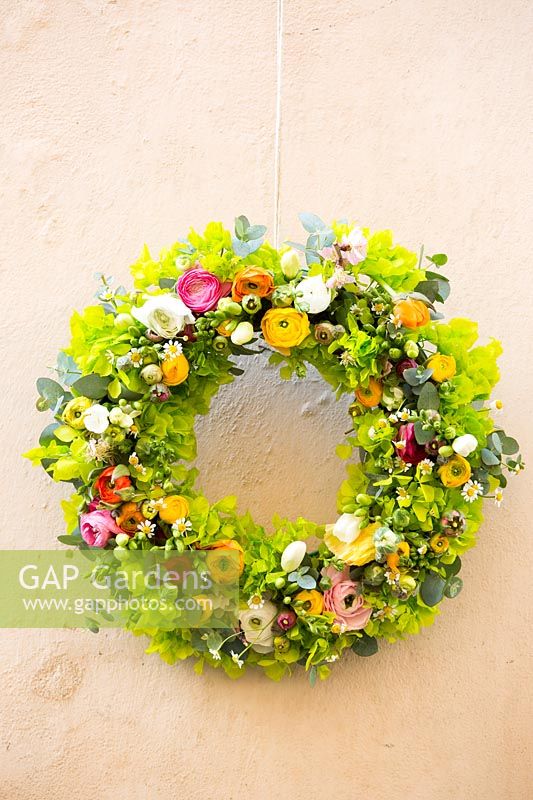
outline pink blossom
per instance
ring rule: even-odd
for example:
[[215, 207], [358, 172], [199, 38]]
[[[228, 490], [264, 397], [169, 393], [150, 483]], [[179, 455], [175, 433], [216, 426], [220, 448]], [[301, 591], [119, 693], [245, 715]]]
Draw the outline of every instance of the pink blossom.
[[176, 286], [176, 290], [182, 301], [193, 311], [197, 313], [203, 313], [214, 309], [222, 296], [227, 293], [227, 284], [222, 284], [217, 276], [205, 270], [200, 266], [195, 266], [182, 274], [178, 280]]
[[399, 426], [396, 442], [397, 456], [406, 463], [416, 465], [426, 458], [427, 454], [425, 448], [416, 442], [414, 423], [409, 423]]
[[297, 620], [297, 616], [292, 609], [287, 609], [279, 614], [276, 621], [279, 628], [280, 628], [284, 631], [291, 629], [296, 624]]
[[109, 510], [94, 510], [84, 514], [80, 515], [80, 530], [82, 537], [89, 546], [94, 547], [105, 547], [111, 537], [123, 532], [116, 523]]
[[342, 571], [338, 570], [335, 566], [329, 565], [328, 567], [324, 567], [321, 572], [322, 576], [327, 578], [331, 581], [332, 587], [338, 583], [342, 581], [346, 581], [350, 580], [350, 576], [349, 567], [345, 567]]
[[360, 630], [364, 628], [368, 622], [372, 612], [371, 608], [364, 605], [364, 598], [359, 592], [360, 585], [351, 580], [341, 580], [336, 583], [328, 590], [324, 594], [324, 610], [335, 613], [335, 621], [340, 625], [344, 626], [346, 630]]

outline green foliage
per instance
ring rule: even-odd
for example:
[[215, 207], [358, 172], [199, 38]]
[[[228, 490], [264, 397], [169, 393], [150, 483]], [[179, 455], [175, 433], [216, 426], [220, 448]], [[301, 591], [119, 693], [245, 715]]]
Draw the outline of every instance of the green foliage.
[[[494, 424], [487, 401], [498, 378], [499, 342], [476, 346], [478, 327], [468, 319], [433, 320], [419, 328], [403, 328], [393, 310], [398, 300], [411, 298], [423, 303], [445, 302], [450, 286], [440, 270], [448, 261], [443, 253], [424, 258], [393, 242], [391, 231], [358, 231], [344, 219], [329, 225], [312, 213], [299, 215], [307, 237], [304, 244], [291, 243], [302, 255], [301, 270], [295, 279], [283, 274], [283, 253], [262, 240], [267, 229], [242, 215], [236, 218], [234, 235], [216, 221], [162, 251], [156, 261], [146, 246], [131, 269], [137, 292], [111, 291], [110, 280], [102, 276], [105, 299], [72, 316], [70, 346], [59, 355], [55, 379], [39, 378], [37, 407], [53, 415], [27, 457], [55, 480], [74, 484], [75, 493], [62, 503], [67, 531], [61, 543], [88, 548], [78, 529], [80, 516], [96, 505], [119, 521], [128, 502], [154, 530], [148, 534], [137, 528], [120, 548], [194, 553], [226, 543], [242, 547], [241, 618], [258, 599], [277, 616], [290, 612], [291, 624], [287, 629], [268, 619], [269, 647], [263, 652], [233, 628], [162, 630], [147, 613], [126, 624], [134, 634], [150, 637], [149, 650], [171, 664], [194, 656], [197, 673], [208, 665], [238, 679], [247, 667], [258, 667], [276, 681], [304, 665], [312, 684], [327, 677], [332, 663], [348, 649], [363, 657], [376, 653], [379, 638], [393, 642], [432, 624], [444, 599], [455, 597], [462, 587], [460, 555], [473, 546], [482, 517], [482, 499], [506, 487], [507, 475], [523, 468], [517, 441]], [[268, 531], [240, 513], [233, 495], [211, 503], [197, 487], [195, 420], [208, 412], [218, 389], [243, 372], [235, 359], [267, 350], [282, 379], [303, 378], [314, 367], [341, 400], [350, 402], [351, 429], [335, 451], [346, 462], [347, 476], [338, 490], [337, 507], [361, 531], [352, 543], [339, 541], [332, 526], [275, 517]], [[222, 283], [222, 295], [243, 267], [256, 267], [271, 289], [251, 309], [222, 298], [216, 307], [194, 315], [194, 325], [180, 325], [173, 340], [162, 339], [133, 316], [150, 297], [177, 302], [176, 281], [186, 269], [199, 264]], [[345, 570], [345, 580], [353, 580], [353, 599], [362, 596], [368, 619], [360, 631], [345, 625], [342, 607], [305, 606], [305, 592], [322, 596], [331, 589], [331, 569]], [[271, 348], [262, 326], [266, 311], [287, 308], [305, 318], [304, 334], [293, 347]], [[473, 501], [460, 486], [448, 486], [443, 478], [457, 438], [466, 434], [475, 437], [476, 447], [467, 457], [471, 479], [484, 493]], [[299, 282], [308, 274], [329, 282], [329, 303], [321, 312], [305, 314]], [[171, 496], [179, 495], [187, 527], [178, 533], [162, 511]], [[309, 543], [301, 564], [284, 571], [281, 555], [296, 540]], [[434, 352], [453, 357], [456, 366], [442, 382], [426, 362]], [[163, 373], [179, 344], [189, 370], [175, 383]], [[253, 324], [253, 346], [236, 343], [229, 336], [242, 321]], [[97, 487], [103, 471], [110, 466], [116, 494], [103, 500]], [[459, 531], [447, 528], [450, 519], [461, 520]], [[106, 548], [117, 547], [114, 534]], [[361, 558], [360, 541], [368, 542]]]

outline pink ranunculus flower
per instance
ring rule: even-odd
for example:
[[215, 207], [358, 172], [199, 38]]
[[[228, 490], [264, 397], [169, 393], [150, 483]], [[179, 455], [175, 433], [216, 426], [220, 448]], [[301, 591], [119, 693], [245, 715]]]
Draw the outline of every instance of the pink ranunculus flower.
[[370, 618], [372, 612], [371, 608], [364, 605], [364, 600], [361, 594], [359, 594], [359, 585], [351, 580], [341, 580], [336, 583], [328, 590], [324, 594], [324, 610], [335, 613], [335, 620], [339, 625], [344, 626], [346, 630], [361, 630], [366, 626]]
[[219, 300], [227, 293], [226, 288], [226, 284], [221, 283], [218, 277], [199, 266], [195, 266], [182, 274], [178, 280], [176, 286], [176, 290], [182, 301], [193, 311], [197, 313], [203, 313], [212, 310], [216, 307]]
[[123, 532], [116, 523], [109, 510], [106, 509], [102, 510], [94, 510], [80, 515], [80, 528], [81, 536], [90, 547], [105, 547], [111, 537]]
[[416, 465], [428, 456], [425, 447], [419, 444], [416, 440], [414, 423], [409, 423], [399, 426], [396, 442], [396, 448], [398, 457], [408, 464]]
[[323, 577], [327, 577], [331, 581], [332, 587], [338, 583], [342, 581], [350, 581], [350, 576], [349, 567], [347, 566], [341, 571], [337, 570], [332, 564], [327, 567], [322, 568], [321, 573]]

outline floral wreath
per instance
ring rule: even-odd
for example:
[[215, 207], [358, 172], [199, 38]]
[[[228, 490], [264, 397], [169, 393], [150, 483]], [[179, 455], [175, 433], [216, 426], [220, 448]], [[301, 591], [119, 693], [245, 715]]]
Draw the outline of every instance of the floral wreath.
[[[55, 480], [73, 483], [76, 493], [63, 504], [69, 534], [59, 541], [87, 548], [237, 552], [241, 603], [237, 626], [226, 631], [208, 628], [169, 630], [133, 628], [151, 637], [149, 649], [170, 663], [195, 656], [198, 673], [207, 664], [237, 678], [251, 664], [276, 680], [304, 664], [312, 682], [329, 674], [330, 666], [347, 648], [364, 657], [376, 652], [378, 638], [393, 642], [433, 622], [443, 597], [454, 598], [462, 588], [460, 555], [475, 544], [483, 500], [491, 497], [499, 507], [509, 474], [523, 468], [517, 444], [494, 420], [503, 405], [489, 396], [499, 377], [496, 361], [502, 350], [497, 340], [476, 347], [477, 325], [465, 318], [444, 322], [434, 307], [449, 295], [449, 282], [441, 273], [446, 255], [420, 256], [394, 243], [390, 231], [371, 232], [342, 220], [328, 226], [312, 213], [299, 215], [308, 236], [305, 245], [289, 242], [278, 250], [264, 241], [265, 227], [238, 216], [234, 233], [211, 221], [202, 235], [193, 230], [154, 260], [146, 247], [132, 269], [136, 291], [112, 287], [112, 280], [102, 275], [96, 304], [73, 316], [71, 345], [59, 354], [56, 379], [38, 379], [38, 410], [52, 409], [55, 420], [41, 434], [39, 447], [26, 454]], [[234, 496], [212, 504], [195, 487], [197, 472], [188, 465], [196, 457], [195, 417], [206, 413], [217, 390], [243, 372], [232, 359], [266, 349], [283, 378], [305, 377], [307, 364], [315, 368], [340, 398], [349, 396], [353, 429], [336, 449], [339, 457], [348, 461], [347, 476], [338, 493], [338, 519], [325, 527], [306, 520], [274, 519], [274, 532], [268, 535], [249, 515], [238, 516]]]

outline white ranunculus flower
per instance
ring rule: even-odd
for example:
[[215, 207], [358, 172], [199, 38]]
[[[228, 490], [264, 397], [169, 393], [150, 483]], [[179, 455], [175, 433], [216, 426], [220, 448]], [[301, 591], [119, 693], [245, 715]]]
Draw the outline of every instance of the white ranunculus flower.
[[267, 600], [260, 609], [244, 609], [240, 611], [239, 616], [240, 625], [246, 640], [256, 652], [263, 653], [271, 652], [274, 648], [274, 635], [272, 628], [278, 613], [277, 607], [272, 602]]
[[240, 322], [230, 336], [232, 342], [237, 345], [243, 345], [251, 341], [254, 336], [254, 330], [251, 322]]
[[124, 413], [120, 407], [116, 406], [109, 411], [109, 420], [112, 425], [117, 425], [124, 428], [130, 428], [133, 424], [133, 417], [129, 414]]
[[471, 434], [465, 434], [455, 439], [452, 445], [454, 452], [464, 457], [468, 456], [475, 451], [478, 446], [478, 442], [475, 436]]
[[194, 324], [194, 317], [191, 311], [179, 297], [167, 294], [166, 295], [150, 296], [141, 307], [132, 309], [131, 313], [134, 318], [163, 338], [170, 339], [177, 335], [188, 324]]
[[343, 513], [337, 520], [332, 529], [333, 535], [342, 542], [349, 544], [355, 541], [358, 537], [361, 530], [361, 518], [353, 514], [347, 513]]
[[295, 291], [297, 295], [297, 302], [307, 304], [308, 308], [308, 313], [315, 314], [322, 312], [328, 307], [331, 301], [331, 292], [326, 285], [321, 275], [305, 278], [297, 284]]
[[296, 277], [301, 270], [300, 259], [298, 252], [295, 249], [291, 248], [281, 256], [280, 265], [284, 276], [290, 280]]
[[287, 545], [282, 554], [281, 559], [281, 568], [287, 573], [297, 570], [304, 558], [306, 553], [306, 543], [300, 540], [296, 540]]
[[109, 426], [109, 412], [105, 407], [99, 404], [94, 404], [86, 411], [83, 417], [85, 428], [91, 432], [98, 434], [103, 433]]

